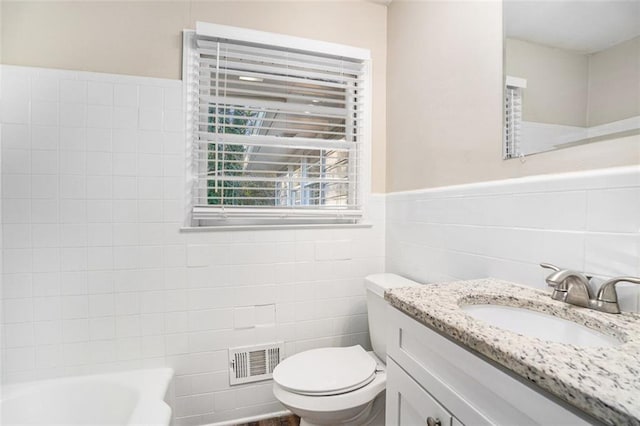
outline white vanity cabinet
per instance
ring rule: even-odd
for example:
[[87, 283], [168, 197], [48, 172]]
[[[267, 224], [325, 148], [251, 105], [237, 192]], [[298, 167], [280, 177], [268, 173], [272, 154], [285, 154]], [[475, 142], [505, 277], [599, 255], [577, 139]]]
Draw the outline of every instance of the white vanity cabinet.
[[587, 416], [578, 415], [554, 398], [534, 389], [497, 367], [394, 308], [389, 306], [389, 334], [387, 338], [387, 369], [386, 426], [400, 425], [405, 426], [427, 425], [432, 426], [439, 424], [443, 426], [475, 425], [575, 425], [598, 424]]

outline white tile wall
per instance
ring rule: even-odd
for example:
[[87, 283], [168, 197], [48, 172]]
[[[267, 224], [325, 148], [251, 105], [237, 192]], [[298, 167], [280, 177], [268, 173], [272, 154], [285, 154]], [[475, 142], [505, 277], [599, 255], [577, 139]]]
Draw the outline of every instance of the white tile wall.
[[[386, 209], [386, 269], [422, 282], [477, 278], [490, 276], [523, 283], [534, 287], [545, 288], [544, 277], [549, 273], [538, 266], [539, 262], [550, 262], [559, 266], [588, 272], [596, 276], [595, 285], [610, 277], [624, 275], [640, 276], [640, 167], [624, 167], [587, 172], [542, 176], [409, 192], [388, 194]], [[622, 310], [640, 311], [640, 286], [618, 285]]]
[[2, 126], [2, 264], [2, 378], [4, 382], [161, 365], [176, 369], [175, 413], [178, 424], [201, 424], [281, 410], [273, 397], [270, 383], [228, 387], [226, 347], [284, 340], [287, 354], [319, 346], [360, 344], [369, 345], [362, 277], [384, 269], [384, 196], [372, 197], [369, 221], [375, 225], [371, 228], [224, 232], [180, 232], [184, 207], [185, 170], [181, 81], [3, 66], [0, 109]]

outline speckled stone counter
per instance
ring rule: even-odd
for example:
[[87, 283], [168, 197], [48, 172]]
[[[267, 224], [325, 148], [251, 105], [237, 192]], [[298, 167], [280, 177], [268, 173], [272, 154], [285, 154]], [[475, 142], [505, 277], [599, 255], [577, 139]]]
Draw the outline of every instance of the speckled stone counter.
[[[478, 352], [581, 410], [608, 424], [640, 425], [640, 314], [606, 314], [552, 300], [546, 292], [494, 279], [475, 280], [428, 284], [423, 286], [396, 288], [385, 293], [385, 298], [392, 305], [424, 324], [440, 332], [461, 344]], [[521, 335], [492, 326], [468, 315], [459, 307], [473, 304], [489, 304], [519, 307], [546, 313], [581, 324], [620, 340], [623, 344], [613, 347], [583, 347], [546, 341]]]

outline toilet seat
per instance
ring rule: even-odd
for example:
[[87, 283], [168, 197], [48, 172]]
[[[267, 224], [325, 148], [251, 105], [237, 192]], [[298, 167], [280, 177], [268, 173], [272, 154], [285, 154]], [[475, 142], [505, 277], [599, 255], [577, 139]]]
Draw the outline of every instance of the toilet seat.
[[[311, 423], [326, 424], [339, 424], [338, 419], [348, 419], [356, 415], [384, 394], [386, 386], [386, 365], [372, 352], [367, 353], [377, 364], [374, 380], [358, 389], [348, 392], [335, 395], [325, 396], [303, 395], [285, 390], [274, 381], [273, 390], [276, 399], [293, 412], [304, 418], [311, 419], [319, 415], [323, 417], [324, 421], [317, 422], [311, 421]], [[325, 417], [334, 415], [338, 413], [342, 413], [336, 417]]]
[[322, 348], [301, 352], [286, 359], [277, 366], [273, 373], [273, 380], [281, 389], [298, 395], [317, 396], [329, 396], [347, 393], [362, 388], [375, 380], [377, 363], [360, 345], [350, 347]]

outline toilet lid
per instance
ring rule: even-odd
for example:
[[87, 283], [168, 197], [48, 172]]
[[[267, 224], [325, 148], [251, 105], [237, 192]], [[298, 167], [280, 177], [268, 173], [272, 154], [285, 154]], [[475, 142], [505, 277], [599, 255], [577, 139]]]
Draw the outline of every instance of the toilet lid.
[[305, 351], [289, 357], [276, 366], [273, 372], [273, 379], [281, 387], [290, 392], [306, 395], [334, 395], [349, 392], [365, 386], [375, 378], [376, 362], [361, 346], [335, 348], [322, 348]]

